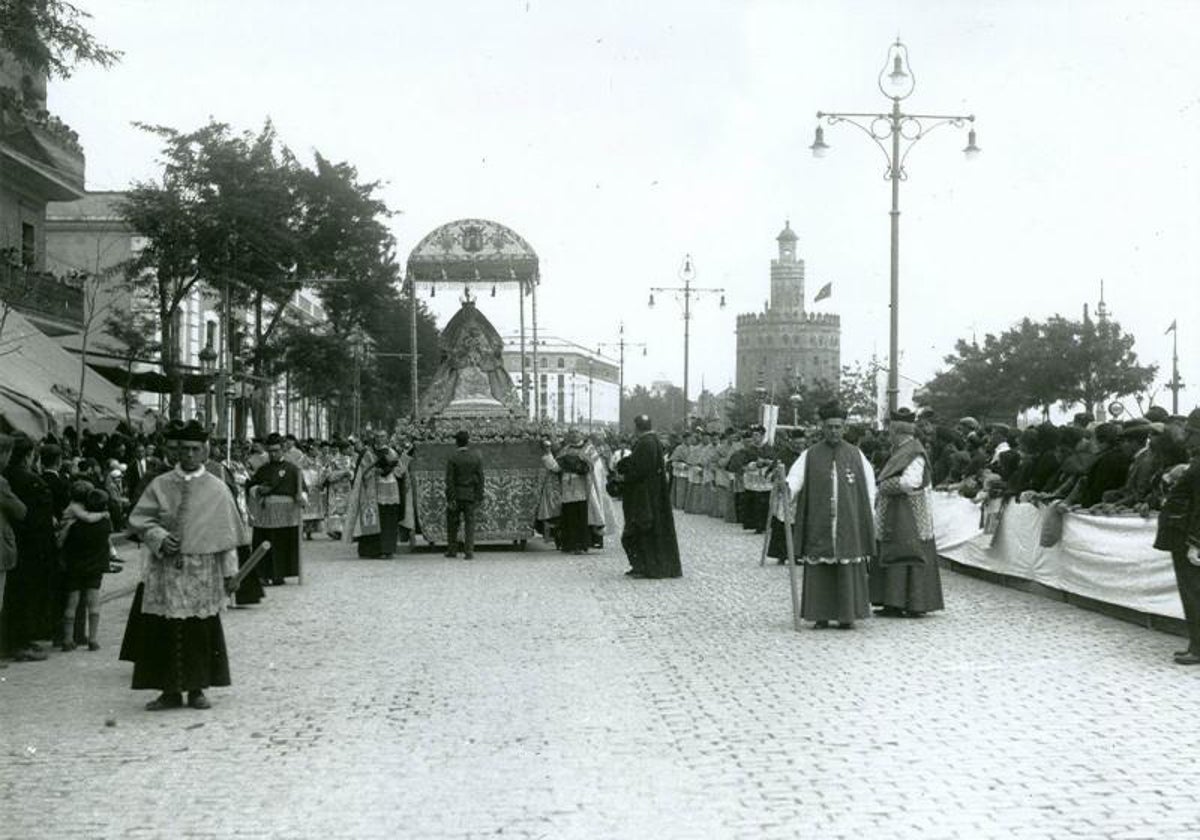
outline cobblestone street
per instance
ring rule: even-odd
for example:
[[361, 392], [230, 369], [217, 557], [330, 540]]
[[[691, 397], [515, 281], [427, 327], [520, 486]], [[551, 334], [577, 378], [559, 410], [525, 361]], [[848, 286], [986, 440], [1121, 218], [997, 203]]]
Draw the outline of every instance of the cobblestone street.
[[[786, 569], [758, 566], [759, 538], [708, 518], [677, 514], [685, 578], [665, 581], [632, 581], [614, 538], [601, 554], [568, 557], [534, 544], [526, 552], [483, 550], [470, 562], [423, 552], [389, 561], [350, 560], [354, 550], [322, 539], [305, 544], [305, 584], [269, 589], [265, 603], [224, 616], [235, 685], [211, 691], [213, 710], [146, 713], [141, 706], [153, 693], [128, 691], [130, 666], [115, 659], [129, 597], [106, 603], [100, 653], [53, 653], [45, 664], [12, 664], [0, 673], [2, 836], [9, 838], [291, 837], [376, 838], [1163, 838], [1200, 836], [1200, 808], [1192, 788], [1200, 745], [1195, 718], [1200, 672], [1170, 663], [1180, 640], [1052, 601], [944, 571], [948, 612], [920, 620], [872, 618], [853, 631], [792, 631]], [[132, 569], [105, 582], [112, 589], [128, 584]]]

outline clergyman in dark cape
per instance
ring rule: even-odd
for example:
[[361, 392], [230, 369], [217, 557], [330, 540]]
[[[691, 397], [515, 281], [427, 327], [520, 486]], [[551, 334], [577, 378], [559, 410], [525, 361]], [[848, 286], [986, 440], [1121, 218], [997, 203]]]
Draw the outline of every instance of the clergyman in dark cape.
[[881, 614], [915, 616], [944, 608], [944, 603], [933, 528], [930, 460], [922, 444], [914, 435], [915, 413], [905, 408], [892, 413], [889, 428], [894, 450], [879, 473], [876, 500], [876, 521], [879, 551], [870, 568], [871, 603], [880, 608]]
[[638, 437], [629, 456], [617, 463], [617, 470], [621, 477], [622, 505], [625, 522], [621, 540], [631, 566], [629, 574], [634, 577], [657, 578], [673, 578], [682, 576], [680, 557], [673, 518], [670, 485], [661, 442], [651, 429], [651, 420], [645, 415], [638, 415], [634, 422]]
[[822, 426], [822, 440], [802, 452], [787, 473], [786, 482], [795, 502], [794, 549], [803, 569], [801, 616], [821, 628], [834, 620], [843, 628], [851, 628], [855, 621], [869, 616], [868, 563], [875, 550], [873, 503], [875, 476], [870, 462], [858, 448], [842, 439], [846, 414], [837, 404], [827, 404], [819, 410]]
[[300, 536], [301, 512], [306, 499], [306, 486], [299, 467], [283, 458], [283, 442], [278, 434], [272, 433], [265, 443], [270, 460], [258, 469], [247, 484], [247, 493], [255, 502], [252, 506], [254, 523], [252, 544], [255, 549], [264, 541], [270, 541], [271, 549], [260, 563], [260, 574], [264, 581], [274, 585], [282, 585], [285, 578], [300, 576]]

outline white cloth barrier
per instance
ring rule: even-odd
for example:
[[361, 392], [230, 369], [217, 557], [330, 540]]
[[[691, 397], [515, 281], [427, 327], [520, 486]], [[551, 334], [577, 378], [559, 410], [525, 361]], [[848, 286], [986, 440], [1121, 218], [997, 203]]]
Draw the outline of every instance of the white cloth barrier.
[[1138, 516], [1100, 516], [1072, 513], [1064, 515], [1062, 539], [1054, 547], [1044, 548], [1039, 543], [1045, 508], [1017, 502], [1007, 504], [994, 542], [981, 532], [979, 505], [954, 493], [935, 492], [933, 510], [935, 531], [939, 554], [962, 564], [1031, 581], [1072, 594], [1158, 616], [1183, 618], [1170, 554], [1153, 548], [1157, 519]]

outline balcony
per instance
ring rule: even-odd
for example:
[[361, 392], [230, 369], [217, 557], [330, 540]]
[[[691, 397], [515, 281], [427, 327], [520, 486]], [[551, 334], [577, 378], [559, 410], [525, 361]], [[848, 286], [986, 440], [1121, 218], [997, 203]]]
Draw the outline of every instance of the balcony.
[[33, 271], [4, 264], [0, 269], [0, 300], [31, 320], [41, 329], [51, 335], [82, 331], [84, 318], [84, 296], [81, 288], [70, 284], [50, 273]]
[[77, 134], [58, 118], [42, 108], [30, 107], [12, 92], [0, 89], [0, 157], [5, 158], [3, 165], [19, 175], [48, 200], [66, 201], [82, 197], [85, 193], [85, 157]]

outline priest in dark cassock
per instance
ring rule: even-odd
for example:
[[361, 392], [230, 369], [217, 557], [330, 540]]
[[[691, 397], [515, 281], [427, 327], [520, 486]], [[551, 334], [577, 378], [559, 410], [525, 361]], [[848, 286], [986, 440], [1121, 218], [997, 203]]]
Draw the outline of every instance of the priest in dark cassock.
[[661, 442], [652, 430], [650, 418], [645, 414], [635, 417], [634, 422], [637, 438], [630, 455], [618, 462], [616, 469], [621, 478], [622, 505], [625, 522], [621, 540], [631, 566], [626, 575], [639, 578], [674, 578], [682, 575], [680, 558], [673, 517], [670, 482]]
[[870, 616], [868, 563], [876, 548], [873, 512], [875, 476], [870, 462], [857, 447], [843, 440], [846, 412], [835, 402], [820, 407], [821, 439], [799, 455], [786, 474], [786, 485], [794, 502], [794, 550], [804, 572], [800, 615], [820, 630], [835, 620], [842, 629], [852, 628], [855, 621]]
[[285, 578], [300, 576], [300, 531], [302, 510], [307, 498], [306, 487], [300, 468], [294, 463], [284, 458], [284, 440], [276, 433], [271, 433], [264, 444], [269, 460], [257, 469], [246, 485], [254, 524], [252, 542], [254, 549], [267, 540], [272, 547], [260, 563], [260, 575], [268, 585], [282, 585]]
[[893, 451], [879, 473], [876, 500], [876, 523], [879, 551], [870, 568], [870, 600], [880, 615], [915, 617], [944, 608], [944, 604], [932, 520], [932, 484], [930, 460], [922, 444], [915, 436], [916, 415], [910, 408], [901, 408], [891, 414], [888, 429]]
[[242, 524], [233, 499], [223, 481], [206, 470], [207, 432], [194, 421], [169, 432], [177, 437], [178, 462], [175, 468], [153, 479], [137, 501], [128, 522], [142, 539], [144, 595], [140, 607], [138, 639], [134, 652], [133, 689], [156, 689], [162, 693], [146, 705], [147, 710], [158, 711], [182, 706], [186, 691], [188, 705], [198, 710], [211, 707], [203, 689], [231, 684], [220, 613], [233, 589]]

